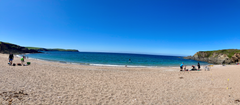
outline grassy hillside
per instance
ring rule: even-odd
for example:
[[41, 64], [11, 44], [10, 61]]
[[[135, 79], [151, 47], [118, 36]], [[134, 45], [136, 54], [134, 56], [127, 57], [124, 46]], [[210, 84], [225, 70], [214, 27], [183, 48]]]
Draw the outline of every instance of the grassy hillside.
[[24, 47], [14, 44], [5, 42], [1, 42], [0, 40], [0, 52], [2, 52], [6, 53], [12, 51], [12, 50], [17, 53], [18, 52], [31, 52], [32, 50], [32, 52], [36, 51], [34, 52], [43, 51], [64, 51], [75, 52], [79, 52], [78, 50], [72, 49], [62, 49], [58, 48], [54, 49], [50, 49], [35, 47]]
[[38, 50], [42, 48], [34, 47], [25, 47], [29, 49]]
[[207, 57], [212, 57], [213, 55], [213, 53], [221, 54], [225, 54], [230, 58], [236, 53], [240, 53], [240, 50], [238, 49], [224, 49], [222, 50], [207, 51], [201, 51], [199, 52], [203, 52], [207, 53]]
[[26, 48], [40, 51], [69, 51], [78, 52], [78, 50], [72, 49], [58, 49], [60, 48], [53, 49], [49, 49], [36, 47], [26, 47]]
[[60, 49], [56, 48], [58, 49], [48, 49], [46, 50], [53, 51], [77, 51], [79, 50], [69, 49]]
[[14, 48], [21, 48], [21, 46], [14, 44], [6, 42], [1, 42], [0, 40], [0, 44], [8, 45], [9, 47]]
[[0, 53], [8, 53], [6, 54], [11, 53], [17, 54], [26, 53], [38, 53], [38, 51], [36, 50], [28, 50], [30, 49], [14, 44], [5, 42], [1, 42], [0, 40]]

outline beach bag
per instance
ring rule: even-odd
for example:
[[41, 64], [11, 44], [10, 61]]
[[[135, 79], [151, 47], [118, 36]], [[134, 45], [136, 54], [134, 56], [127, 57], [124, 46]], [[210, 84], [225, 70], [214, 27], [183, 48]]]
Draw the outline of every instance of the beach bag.
[[23, 64], [19, 63], [16, 65], [20, 66]]

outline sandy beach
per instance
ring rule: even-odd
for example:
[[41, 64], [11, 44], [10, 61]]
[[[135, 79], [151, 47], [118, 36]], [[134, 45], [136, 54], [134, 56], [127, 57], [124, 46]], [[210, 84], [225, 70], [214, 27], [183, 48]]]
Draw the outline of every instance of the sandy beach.
[[[217, 65], [213, 66], [210, 71], [190, 71], [180, 72], [178, 67], [146, 68], [106, 67], [68, 64], [53, 62], [30, 59], [26, 59], [27, 62], [31, 62], [31, 66], [8, 66], [8, 55], [4, 54], [0, 54], [0, 105], [91, 105], [151, 105], [211, 105], [223, 105], [240, 104], [240, 81], [240, 65], [229, 65], [225, 66]], [[13, 63], [20, 63], [20, 58], [15, 58]], [[191, 70], [190, 66], [186, 67]]]

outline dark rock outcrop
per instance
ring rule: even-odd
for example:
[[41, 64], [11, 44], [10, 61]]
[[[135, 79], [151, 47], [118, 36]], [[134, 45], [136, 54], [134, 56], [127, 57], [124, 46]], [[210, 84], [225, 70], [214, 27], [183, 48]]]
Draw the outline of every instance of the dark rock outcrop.
[[232, 57], [231, 61], [234, 62], [240, 62], [240, 54], [238, 53], [239, 54], [234, 54]]
[[223, 63], [228, 64], [233, 63], [240, 62], [240, 53], [236, 53], [231, 57], [229, 57], [229, 55], [221, 53], [214, 52], [212, 51], [211, 53], [207, 52], [199, 51], [201, 52], [198, 52], [192, 56], [183, 57], [186, 59], [190, 59], [198, 61], [202, 61], [214, 64], [221, 64]]
[[15, 54], [30, 53], [40, 53], [36, 50], [29, 50], [28, 48], [19, 46], [19, 45], [12, 44], [10, 43], [0, 42], [0, 53], [5, 53], [9, 54], [10, 52]]

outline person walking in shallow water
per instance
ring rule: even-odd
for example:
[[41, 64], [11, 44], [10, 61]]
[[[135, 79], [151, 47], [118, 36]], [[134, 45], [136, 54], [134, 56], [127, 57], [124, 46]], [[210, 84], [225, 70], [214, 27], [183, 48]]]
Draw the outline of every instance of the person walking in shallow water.
[[9, 62], [11, 66], [12, 64], [12, 60], [13, 62], [14, 57], [12, 53], [10, 53], [9, 56]]
[[[130, 58], [128, 62], [131, 63], [131, 59]], [[127, 67], [127, 65], [124, 66]]]

